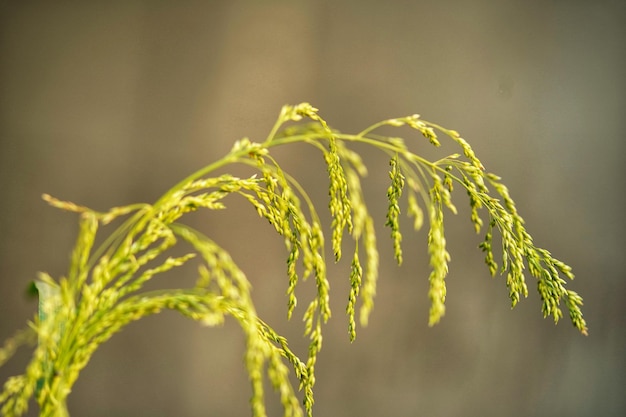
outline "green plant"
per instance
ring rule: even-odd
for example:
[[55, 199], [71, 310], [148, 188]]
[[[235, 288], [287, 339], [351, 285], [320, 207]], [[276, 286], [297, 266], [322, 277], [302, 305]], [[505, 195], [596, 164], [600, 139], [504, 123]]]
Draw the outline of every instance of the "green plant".
[[[169, 308], [208, 326], [219, 325], [228, 314], [239, 322], [247, 340], [245, 361], [252, 387], [252, 409], [254, 416], [265, 416], [263, 384], [264, 373], [279, 394], [286, 416], [312, 415], [315, 363], [322, 344], [322, 326], [331, 316], [326, 268], [325, 240], [316, 207], [298, 181], [283, 170], [269, 152], [274, 147], [303, 141], [320, 151], [328, 167], [333, 260], [342, 259], [342, 239], [346, 233], [355, 241], [349, 277], [351, 286], [347, 307], [349, 339], [355, 340], [357, 303], [360, 298], [359, 321], [365, 327], [374, 302], [379, 260], [373, 219], [364, 202], [360, 179], [368, 173], [358, 153], [349, 148], [350, 143], [368, 144], [387, 154], [390, 164], [386, 226], [390, 228], [396, 262], [402, 263], [402, 236], [399, 225], [401, 196], [406, 195], [406, 211], [417, 231], [427, 222], [431, 272], [429, 277], [430, 325], [436, 324], [444, 314], [449, 256], [444, 235], [444, 209], [457, 213], [450, 196], [454, 185], [465, 189], [469, 198], [471, 221], [477, 234], [484, 228], [482, 213], [487, 219], [485, 237], [480, 246], [491, 274], [505, 274], [512, 306], [528, 294], [524, 273], [525, 266], [537, 280], [544, 318], [551, 315], [556, 323], [562, 317], [561, 300], [565, 303], [573, 324], [583, 335], [588, 332], [580, 309], [582, 298], [564, 286], [563, 276], [573, 279], [571, 268], [534, 244], [506, 188], [495, 174], [487, 173], [469, 145], [458, 133], [420, 119], [418, 115], [381, 121], [357, 134], [346, 134], [332, 130], [311, 105], [285, 106], [266, 140], [260, 144], [242, 138], [225, 157], [195, 172], [165, 193], [156, 203], [124, 206], [103, 213], [46, 195], [42, 198], [53, 206], [80, 214], [80, 229], [67, 276], [56, 280], [43, 273], [36, 284], [40, 298], [39, 313], [27, 327], [8, 340], [0, 351], [0, 366], [6, 362], [20, 344], [36, 344], [32, 358], [24, 373], [7, 379], [0, 397], [2, 415], [19, 416], [26, 412], [30, 398], [36, 397], [42, 416], [67, 417], [66, 396], [96, 349], [128, 323]], [[255, 314], [249, 281], [227, 253], [208, 237], [179, 221], [184, 214], [201, 209], [224, 209], [223, 199], [232, 193], [242, 197], [283, 236], [287, 254], [287, 314], [290, 318], [297, 303], [296, 290], [299, 280], [314, 278], [317, 292], [304, 311], [305, 334], [311, 339], [307, 359], [301, 359], [290, 350], [286, 340]], [[409, 150], [403, 139], [376, 134], [384, 126], [409, 126], [422, 134], [433, 146], [439, 146], [438, 131], [449, 137], [462, 151], [432, 162]], [[195, 287], [170, 290], [142, 291], [144, 284], [154, 276], [184, 264], [194, 257], [202, 258]], [[259, 174], [242, 179], [228, 174], [210, 176], [216, 171], [232, 164], [242, 164], [254, 168]], [[94, 244], [99, 228], [121, 217], [127, 219], [98, 246]], [[288, 364], [292, 367], [303, 391], [301, 400], [290, 382]], [[167, 256], [171, 247], [186, 243], [191, 250], [182, 256]], [[492, 251], [494, 230], [500, 232], [499, 266]], [[307, 119], [309, 123], [287, 124]]]

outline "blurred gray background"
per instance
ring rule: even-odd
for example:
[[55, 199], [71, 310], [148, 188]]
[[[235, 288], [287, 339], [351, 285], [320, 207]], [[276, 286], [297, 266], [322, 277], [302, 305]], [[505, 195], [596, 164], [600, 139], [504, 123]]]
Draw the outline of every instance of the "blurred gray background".
[[[505, 179], [535, 241], [572, 266], [578, 278], [568, 286], [583, 295], [590, 336], [583, 337], [565, 320], [557, 326], [541, 317], [539, 297], [530, 281], [531, 295], [511, 311], [503, 277], [490, 279], [465, 210], [446, 224], [452, 258], [446, 316], [435, 328], [428, 328], [426, 233], [405, 237], [405, 266], [394, 265], [386, 230], [378, 228], [382, 259], [379, 292], [369, 328], [360, 329], [355, 343], [349, 344], [344, 316], [349, 266], [346, 261], [331, 270], [334, 316], [328, 325], [317, 369], [315, 416], [624, 416], [626, 409], [624, 238], [624, 112], [626, 108], [626, 9], [622, 1], [488, 1], [324, 1], [221, 1], [1, 2], [0, 16], [0, 339], [6, 338], [33, 316], [37, 302], [24, 294], [40, 269], [58, 277], [65, 273], [77, 229], [75, 216], [47, 207], [39, 198], [44, 192], [101, 210], [135, 202], [150, 202], [188, 173], [223, 156], [240, 137], [263, 140], [283, 104], [310, 101], [335, 128], [353, 132], [384, 118], [419, 113], [426, 119], [463, 132], [487, 168]], [[249, 416], [249, 388], [242, 360], [243, 338], [234, 322], [209, 330], [169, 312], [133, 324], [99, 349], [75, 386], [69, 401], [72, 416]], [[232, 199], [229, 211], [199, 216], [198, 225], [229, 250], [251, 279], [259, 312], [288, 338], [299, 353], [307, 352], [298, 309], [292, 322], [285, 322], [285, 256], [279, 237], [242, 202]], [[321, 160], [304, 147], [282, 152], [282, 160], [311, 190], [321, 209], [326, 206], [326, 175]], [[387, 161], [371, 154], [368, 199], [379, 226], [384, 223]], [[23, 370], [29, 355], [26, 350], [0, 370], [0, 380]], [[276, 395], [267, 394], [271, 415], [281, 415]], [[170, 277], [159, 282], [166, 288], [185, 281], [184, 277]], [[466, 206], [464, 193], [456, 193], [457, 207]]]

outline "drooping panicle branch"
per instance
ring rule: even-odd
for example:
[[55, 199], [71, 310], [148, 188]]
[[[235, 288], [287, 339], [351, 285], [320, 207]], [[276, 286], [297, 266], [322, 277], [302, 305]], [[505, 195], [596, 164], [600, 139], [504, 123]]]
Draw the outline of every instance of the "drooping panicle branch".
[[[169, 308], [209, 328], [220, 325], [228, 315], [240, 324], [246, 340], [245, 361], [252, 389], [251, 408], [255, 417], [266, 417], [264, 383], [266, 378], [278, 393], [286, 416], [312, 415], [316, 366], [323, 339], [323, 325], [330, 317], [330, 281], [327, 275], [325, 236], [317, 207], [295, 176], [286, 172], [271, 154], [272, 148], [299, 142], [310, 145], [326, 163], [327, 169], [332, 254], [335, 261], [340, 262], [346, 234], [355, 243], [347, 277], [351, 286], [347, 295], [348, 336], [353, 342], [357, 335], [356, 313], [362, 326], [367, 325], [377, 288], [379, 259], [374, 219], [367, 207], [362, 181], [368, 172], [359, 154], [349, 146], [356, 142], [382, 151], [390, 160], [389, 180], [386, 221], [396, 262], [401, 265], [403, 258], [401, 216], [403, 209], [417, 232], [426, 224], [430, 268], [428, 297], [431, 303], [428, 322], [433, 326], [445, 315], [446, 279], [451, 258], [447, 248], [444, 224], [445, 212], [457, 213], [452, 200], [453, 187], [463, 188], [468, 196], [471, 223], [478, 234], [486, 223], [485, 236], [481, 246], [490, 275], [505, 274], [512, 307], [528, 294], [524, 270], [536, 279], [544, 317], [551, 316], [557, 323], [563, 316], [561, 301], [565, 305], [572, 323], [584, 335], [588, 331], [581, 311], [582, 297], [566, 287], [566, 279], [574, 279], [571, 268], [534, 244], [508, 190], [499, 177], [487, 171], [466, 140], [454, 131], [421, 119], [420, 115], [384, 120], [352, 135], [333, 130], [309, 103], [283, 107], [265, 142], [257, 143], [245, 138], [235, 143], [229, 154], [193, 173], [167, 191], [153, 204], [136, 204], [101, 212], [45, 195], [43, 199], [55, 207], [80, 214], [80, 225], [67, 276], [56, 280], [44, 273], [36, 284], [40, 298], [39, 312], [28, 326], [0, 347], [0, 367], [12, 356], [18, 346], [37, 342], [31, 360], [24, 373], [7, 380], [0, 395], [0, 414], [11, 417], [25, 414], [34, 396], [43, 416], [68, 417], [66, 400], [76, 379], [97, 348], [131, 322]], [[256, 314], [250, 281], [228, 253], [209, 237], [184, 223], [187, 212], [225, 209], [230, 194], [243, 199], [285, 239], [288, 318], [298, 309], [298, 284], [308, 278], [314, 279], [316, 292], [305, 304], [303, 315], [305, 335], [310, 339], [307, 359], [300, 359], [289, 347], [286, 340]], [[413, 141], [378, 134], [377, 130], [384, 126], [407, 127], [417, 132], [429, 143], [437, 148], [447, 136], [460, 151], [432, 162], [411, 149]], [[197, 283], [191, 288], [147, 290], [145, 285], [156, 277], [194, 260], [199, 261]], [[214, 172], [233, 164], [243, 164], [257, 171], [247, 179]], [[117, 217], [126, 219], [102, 239], [96, 239]], [[290, 366], [299, 382], [300, 395], [288, 376]], [[501, 256], [494, 254], [494, 242], [501, 242]], [[183, 254], [169, 255], [174, 247], [184, 249]]]

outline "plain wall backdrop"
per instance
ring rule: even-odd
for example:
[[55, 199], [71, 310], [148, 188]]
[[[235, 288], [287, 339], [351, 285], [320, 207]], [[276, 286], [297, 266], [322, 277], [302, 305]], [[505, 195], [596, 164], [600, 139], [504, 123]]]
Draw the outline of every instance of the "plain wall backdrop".
[[[369, 153], [369, 204], [377, 217], [382, 264], [379, 291], [369, 328], [359, 329], [356, 342], [349, 344], [344, 310], [348, 292], [348, 262], [331, 269], [333, 317], [328, 325], [317, 369], [315, 416], [438, 416], [442, 417], [621, 416], [625, 414], [626, 359], [624, 154], [626, 95], [626, 8], [622, 1], [492, 1], [274, 1], [223, 1], [1, 2], [0, 16], [0, 341], [25, 324], [36, 311], [36, 301], [25, 295], [27, 286], [42, 269], [57, 277], [65, 273], [77, 228], [76, 216], [50, 208], [39, 198], [43, 192], [98, 209], [137, 202], [151, 202], [186, 174], [223, 156], [240, 137], [263, 140], [283, 104], [310, 101], [335, 128], [354, 132], [385, 118], [420, 113], [424, 118], [461, 132], [487, 167], [504, 178], [536, 244], [572, 266], [577, 279], [567, 285], [583, 295], [590, 336], [580, 336], [565, 318], [558, 326], [542, 316], [534, 282], [529, 282], [530, 296], [511, 311], [503, 277], [490, 278], [465, 210], [446, 224], [452, 258], [446, 315], [438, 327], [428, 328], [426, 232], [404, 237], [405, 263], [400, 269], [394, 264], [384, 224], [388, 162]], [[203, 328], [171, 312], [136, 322], [104, 344], [81, 375], [68, 400], [72, 416], [249, 416], [249, 388], [243, 364], [243, 337], [232, 321], [217, 329]], [[285, 255], [280, 239], [248, 206], [233, 199], [227, 212], [202, 214], [196, 221], [202, 229], [229, 250], [254, 284], [253, 294], [260, 314], [290, 338], [295, 349], [306, 354], [299, 311], [286, 323]], [[321, 210], [326, 206], [327, 180], [321, 156], [317, 160], [306, 147], [281, 150], [282, 161], [309, 187]], [[29, 355], [26, 350], [0, 369], [0, 381], [23, 370]], [[269, 415], [281, 415], [276, 395], [268, 391]], [[168, 288], [185, 279], [174, 275], [159, 282]], [[456, 206], [466, 206], [464, 193], [455, 193]]]

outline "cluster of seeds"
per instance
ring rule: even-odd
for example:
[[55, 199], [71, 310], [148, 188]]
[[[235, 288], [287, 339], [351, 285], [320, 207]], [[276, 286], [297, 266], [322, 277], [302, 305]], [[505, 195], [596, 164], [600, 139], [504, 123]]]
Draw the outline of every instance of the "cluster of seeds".
[[[312, 415], [315, 367], [322, 344], [322, 326], [331, 316], [324, 235], [316, 207], [305, 190], [270, 154], [271, 148], [297, 142], [306, 143], [319, 150], [327, 166], [332, 254], [335, 261], [341, 261], [343, 236], [348, 233], [354, 244], [349, 276], [350, 288], [346, 309], [350, 341], [356, 338], [356, 313], [359, 309], [361, 326], [367, 325], [376, 292], [379, 260], [374, 222], [365, 202], [361, 182], [368, 172], [359, 155], [348, 146], [352, 143], [367, 143], [388, 155], [390, 163], [386, 224], [390, 232], [396, 263], [403, 263], [401, 220], [403, 203], [416, 231], [428, 220], [428, 231], [430, 326], [435, 324], [444, 316], [449, 257], [444, 230], [444, 209], [457, 213], [451, 194], [455, 184], [466, 190], [471, 210], [470, 219], [477, 234], [483, 229], [483, 209], [486, 215], [487, 230], [481, 246], [490, 274], [505, 274], [512, 306], [529, 294], [524, 275], [525, 266], [537, 281], [544, 316], [552, 316], [556, 323], [563, 315], [560, 305], [563, 300], [572, 322], [584, 335], [588, 331], [581, 311], [582, 297], [565, 287], [564, 277], [574, 279], [570, 268], [547, 251], [535, 246], [513, 201], [499, 177], [486, 171], [468, 143], [456, 132], [422, 120], [419, 115], [384, 120], [354, 135], [333, 131], [310, 104], [284, 107], [265, 142], [257, 143], [246, 138], [236, 142], [227, 156], [197, 171], [166, 192], [156, 203], [117, 207], [103, 213], [44, 195], [50, 205], [80, 214], [80, 228], [67, 277], [56, 280], [43, 273], [37, 283], [41, 301], [39, 311], [29, 326], [8, 340], [0, 351], [0, 366], [11, 357], [19, 345], [37, 343], [31, 361], [24, 374], [8, 379], [0, 396], [2, 416], [21, 416], [27, 411], [30, 398], [35, 397], [44, 416], [67, 417], [65, 402], [75, 381], [98, 347], [129, 323], [169, 308], [206, 326], [219, 326], [227, 315], [237, 319], [246, 337], [245, 361], [253, 391], [251, 403], [254, 416], [265, 416], [264, 383], [266, 376], [280, 396], [286, 416]], [[249, 281], [227, 252], [207, 236], [180, 221], [187, 212], [225, 209], [224, 197], [238, 194], [284, 238], [287, 255], [287, 314], [290, 318], [298, 305], [297, 283], [312, 277], [318, 290], [303, 312], [305, 333], [310, 339], [307, 360], [302, 360], [290, 350], [287, 341], [256, 315]], [[409, 150], [403, 139], [374, 133], [381, 126], [408, 127], [419, 131], [433, 146], [440, 146], [439, 131], [453, 140], [462, 151], [432, 162]], [[201, 260], [194, 288], [148, 291], [143, 288], [153, 277], [184, 265], [194, 257]], [[249, 178], [211, 174], [231, 164], [245, 164], [258, 172]], [[118, 218], [127, 219], [98, 246], [94, 247], [99, 229]], [[502, 247], [499, 267], [493, 249], [494, 231], [498, 230]], [[166, 255], [171, 248], [185, 243], [190, 252], [176, 257]], [[294, 371], [303, 393], [300, 400], [289, 378], [289, 365]], [[296, 123], [308, 118], [310, 123]]]

